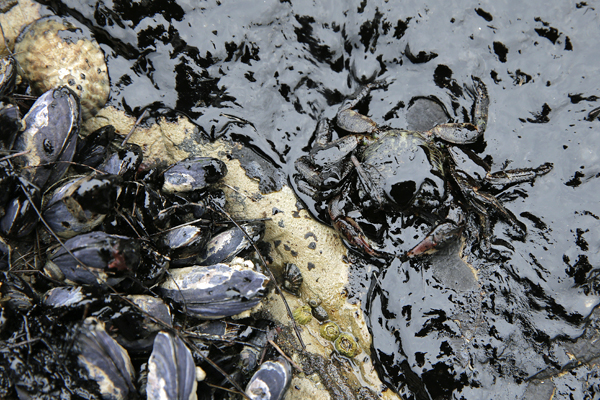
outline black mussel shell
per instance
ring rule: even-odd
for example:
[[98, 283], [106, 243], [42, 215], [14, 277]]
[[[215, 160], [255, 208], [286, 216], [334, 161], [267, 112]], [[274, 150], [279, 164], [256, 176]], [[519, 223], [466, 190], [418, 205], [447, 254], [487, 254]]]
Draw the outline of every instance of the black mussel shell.
[[197, 191], [206, 189], [208, 185], [216, 182], [226, 175], [227, 171], [226, 165], [221, 161], [217, 159], [209, 157], [195, 157], [177, 163], [169, 168], [164, 173], [164, 181], [162, 190], [167, 193], [181, 193]]
[[21, 128], [21, 116], [18, 106], [8, 103], [0, 102], [0, 140], [6, 149], [12, 149], [14, 141], [18, 132]]
[[17, 71], [16, 62], [13, 57], [7, 57], [0, 59], [0, 97], [9, 96], [15, 88], [16, 84]]
[[155, 338], [153, 350], [148, 362], [148, 374], [146, 388], [147, 400], [193, 400], [197, 398], [196, 389], [197, 385], [196, 378], [196, 370], [192, 354], [181, 339], [166, 332], [159, 332]]
[[253, 376], [248, 384], [245, 392], [248, 397], [253, 400], [279, 400], [283, 398], [290, 384], [292, 375], [291, 366], [288, 361], [281, 357], [273, 361], [268, 361], [262, 364]]
[[129, 398], [129, 395], [135, 393], [135, 388], [133, 384], [134, 372], [133, 366], [126, 350], [121, 347], [112, 337], [107, 334], [102, 323], [94, 317], [89, 317], [84, 320], [75, 342], [75, 349], [78, 355], [78, 363], [87, 370], [88, 378], [97, 382], [103, 399], [125, 400]]
[[52, 182], [57, 181], [66, 171], [76, 149], [78, 133], [80, 125], [80, 105], [78, 96], [67, 87], [63, 86], [49, 91], [40, 96], [23, 119], [23, 130], [17, 137], [14, 147], [15, 152], [28, 152], [19, 158], [20, 162], [26, 167], [22, 172], [29, 181], [42, 188], [48, 180]]
[[169, 270], [170, 275], [168, 279], [159, 286], [158, 290], [161, 295], [180, 304], [184, 312], [190, 315], [205, 319], [214, 319], [226, 317], [238, 314], [250, 309], [257, 305], [266, 293], [266, 287], [269, 280], [266, 276], [251, 269], [237, 269], [224, 264], [218, 264], [210, 266], [194, 266]]
[[108, 174], [118, 175], [122, 176], [124, 180], [133, 180], [143, 159], [143, 153], [141, 147], [135, 144], [127, 144], [126, 147], [115, 152], [108, 156], [104, 162], [98, 166], [98, 169]]
[[[107, 155], [109, 144], [113, 141], [115, 134], [115, 128], [111, 124], [98, 129], [79, 141], [77, 148], [76, 154], [73, 159], [74, 162], [83, 166], [96, 167], [103, 162]], [[77, 168], [83, 172], [88, 172], [90, 168]]]
[[[171, 229], [165, 232], [160, 236], [159, 241], [164, 249], [169, 252], [174, 265], [182, 265], [183, 260], [189, 259], [191, 264], [195, 264], [195, 257], [203, 247], [207, 240], [208, 229], [192, 225], [183, 225]], [[182, 262], [177, 262], [181, 260]]]
[[156, 335], [164, 326], [156, 322], [155, 319], [168, 326], [172, 326], [172, 317], [170, 308], [162, 299], [146, 295], [130, 295], [125, 298], [134, 303], [135, 307], [127, 302], [121, 301], [122, 306], [117, 311], [110, 319], [110, 331], [117, 333], [116, 340], [132, 354], [138, 354], [144, 352], [150, 352]]
[[246, 235], [247, 234], [250, 238], [255, 243], [261, 240], [264, 234], [265, 226], [261, 220], [256, 222], [241, 224], [240, 226], [246, 233], [242, 232], [238, 227], [231, 228], [217, 235], [208, 241], [202, 252], [198, 255], [197, 262], [198, 265], [211, 265], [219, 263], [226, 263], [231, 261], [237, 255], [241, 252], [251, 247], [252, 244]]
[[152, 241], [144, 240], [140, 242], [141, 261], [135, 272], [135, 277], [137, 282], [141, 282], [146, 288], [152, 286], [161, 279], [170, 266], [171, 261], [169, 257], [158, 251], [155, 245]]
[[112, 286], [125, 278], [125, 274], [136, 270], [140, 260], [140, 246], [137, 240], [128, 237], [116, 235], [110, 235], [103, 232], [92, 232], [76, 236], [64, 242], [64, 247], [60, 247], [55, 253], [51, 255], [44, 268], [45, 272], [50, 276], [56, 279], [62, 279], [78, 284], [85, 284], [94, 285], [106, 283]]
[[104, 175], [102, 176], [90, 176], [73, 178], [56, 190], [49, 199], [44, 209], [43, 214], [44, 219], [51, 229], [60, 237], [69, 238], [79, 234], [89, 232], [101, 223], [107, 213], [113, 211], [121, 188], [122, 178], [115, 175]]
[[40, 210], [41, 204], [41, 195], [39, 189], [35, 186], [30, 184], [22, 183], [19, 187], [14, 198], [6, 204], [5, 214], [0, 221], [0, 232], [4, 235], [11, 238], [22, 238], [32, 232], [40, 219], [36, 210]]

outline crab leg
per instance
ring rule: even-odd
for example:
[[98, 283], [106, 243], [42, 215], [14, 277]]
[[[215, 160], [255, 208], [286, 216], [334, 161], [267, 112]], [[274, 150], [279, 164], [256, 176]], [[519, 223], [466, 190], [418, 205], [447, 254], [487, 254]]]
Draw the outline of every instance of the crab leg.
[[462, 226], [451, 221], [447, 221], [437, 226], [417, 245], [407, 252], [406, 256], [410, 258], [423, 254], [426, 254], [436, 249], [439, 245], [450, 241], [458, 237], [462, 230]]
[[529, 168], [500, 171], [492, 173], [488, 172], [485, 178], [485, 181], [493, 185], [507, 185], [528, 182], [533, 182], [538, 177], [549, 173], [553, 168], [553, 163], [545, 163], [536, 168]]
[[364, 232], [357, 222], [351, 218], [346, 216], [343, 211], [344, 201], [341, 194], [334, 197], [329, 203], [329, 212], [333, 227], [341, 234], [343, 239], [353, 248], [357, 248], [367, 254], [375, 257], [379, 257], [383, 256], [380, 252], [374, 249]]

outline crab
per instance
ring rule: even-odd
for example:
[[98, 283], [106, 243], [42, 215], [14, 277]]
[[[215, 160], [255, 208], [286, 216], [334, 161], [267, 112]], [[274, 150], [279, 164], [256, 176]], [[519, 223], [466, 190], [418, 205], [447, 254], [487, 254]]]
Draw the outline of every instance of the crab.
[[[532, 181], [552, 170], [552, 163], [547, 163], [535, 168], [512, 169], [492, 173], [486, 163], [473, 153], [460, 148], [478, 141], [486, 129], [489, 101], [486, 86], [479, 78], [473, 77], [473, 87], [468, 89], [474, 100], [472, 123], [445, 123], [423, 132], [383, 127], [353, 109], [374, 90], [386, 86], [381, 82], [369, 84], [340, 106], [335, 119], [338, 129], [348, 134], [332, 141], [331, 122], [323, 118], [317, 126], [314, 143], [309, 154], [296, 159], [294, 179], [298, 191], [325, 204], [331, 224], [342, 236], [348, 246], [374, 256], [382, 256], [383, 252], [374, 240], [368, 237], [355, 217], [370, 211], [400, 214], [424, 219], [431, 227], [429, 233], [404, 254], [409, 258], [432, 252], [461, 236], [470, 219], [469, 215], [478, 217], [478, 231], [474, 236], [480, 238], [481, 247], [489, 253], [491, 230], [490, 215], [496, 215], [513, 227], [517, 237], [524, 238], [527, 228], [495, 197], [509, 186]], [[483, 173], [471, 174], [459, 168], [467, 157], [484, 169]]]

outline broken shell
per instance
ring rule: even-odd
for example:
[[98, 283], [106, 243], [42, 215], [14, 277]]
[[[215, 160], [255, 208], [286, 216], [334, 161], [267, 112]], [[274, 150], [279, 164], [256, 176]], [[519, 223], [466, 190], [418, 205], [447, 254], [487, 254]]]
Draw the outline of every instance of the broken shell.
[[84, 321], [76, 340], [76, 348], [79, 364], [86, 369], [89, 378], [96, 381], [99, 387], [102, 398], [118, 400], [129, 398], [129, 394], [136, 392], [133, 384], [134, 370], [128, 354], [115, 340], [106, 333], [103, 323], [93, 317], [88, 317]]
[[166, 332], [159, 332], [154, 341], [154, 345], [152, 353], [148, 361], [148, 374], [146, 388], [147, 400], [193, 400], [197, 399], [196, 387], [197, 387], [196, 374], [197, 373], [192, 354], [181, 339]]
[[264, 362], [253, 376], [248, 384], [245, 392], [248, 397], [253, 400], [279, 400], [283, 398], [290, 384], [292, 374], [291, 367], [288, 361], [281, 357], [276, 360]]
[[311, 307], [306, 305], [305, 306], [301, 306], [297, 308], [293, 311], [293, 317], [295, 321], [299, 324], [304, 325], [308, 323], [309, 323], [312, 318]]
[[347, 333], [341, 333], [339, 337], [335, 340], [334, 345], [336, 350], [342, 355], [347, 357], [352, 358], [361, 352], [360, 348], [355, 338], [351, 335]]
[[67, 85], [80, 97], [82, 108], [82, 118], [86, 119], [96, 114], [99, 109], [103, 107], [107, 100], [110, 90], [109, 78], [103, 52], [96, 41], [84, 33], [81, 27], [75, 25], [75, 21], [54, 17], [47, 17], [38, 20], [27, 26], [18, 38], [15, 47], [15, 57], [23, 71], [23, 75], [31, 84], [34, 90], [39, 94], [58, 86]]
[[338, 338], [340, 334], [340, 330], [338, 325], [334, 322], [330, 321], [321, 325], [319, 330], [321, 337], [322, 337], [330, 341], [334, 341]]
[[269, 280], [266, 276], [251, 269], [234, 268], [224, 264], [217, 264], [212, 266], [195, 266], [169, 270], [170, 277], [157, 288], [163, 296], [179, 303], [187, 314], [206, 319], [216, 319], [239, 314], [256, 306], [266, 294], [266, 287]]

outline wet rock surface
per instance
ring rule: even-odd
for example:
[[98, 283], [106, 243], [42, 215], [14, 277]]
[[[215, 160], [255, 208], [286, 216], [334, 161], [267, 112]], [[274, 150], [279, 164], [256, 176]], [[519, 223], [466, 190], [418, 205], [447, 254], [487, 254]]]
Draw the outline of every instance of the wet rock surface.
[[[330, 315], [346, 315], [339, 325], [355, 333], [366, 352], [371, 347], [368, 331], [349, 317], [360, 310], [346, 303], [346, 296], [363, 303], [373, 336], [372, 355], [378, 359], [381, 379], [408, 398], [570, 398], [598, 396], [597, 323], [600, 209], [597, 198], [600, 169], [596, 149], [600, 148], [597, 77], [600, 54], [590, 42], [600, 34], [598, 8], [594, 3], [533, 2], [514, 10], [507, 4], [394, 4], [379, 1], [310, 3], [306, 2], [208, 3], [197, 9], [183, 2], [154, 1], [142, 8], [139, 3], [83, 2], [51, 2], [56, 13], [73, 15], [90, 28], [106, 55], [111, 83], [110, 105], [131, 114], [113, 113], [110, 118], [126, 134], [133, 121], [149, 103], [187, 113], [196, 125], [186, 122], [177, 126], [161, 119], [153, 126], [156, 136], [142, 144], [147, 157], [173, 162], [191, 155], [200, 139], [222, 137], [242, 144], [257, 153], [260, 161], [249, 173], [267, 183], [293, 174], [293, 161], [307, 152], [318, 119], [334, 117], [340, 103], [371, 79], [386, 80], [389, 89], [373, 93], [364, 114], [391, 127], [420, 129], [422, 121], [408, 113], [418, 99], [433, 98], [453, 120], [462, 121], [468, 116], [471, 100], [461, 85], [474, 75], [486, 82], [491, 101], [486, 139], [474, 150], [494, 168], [535, 166], [551, 161], [556, 168], [539, 182], [503, 194], [509, 209], [528, 227], [525, 241], [514, 241], [502, 221], [494, 224], [493, 257], [482, 257], [473, 250], [473, 237], [431, 257], [403, 263], [397, 259], [386, 265], [353, 254], [349, 285], [344, 248], [334, 232], [322, 225], [293, 226], [294, 221], [310, 220], [306, 210], [299, 210], [288, 186], [278, 192], [284, 196], [256, 207], [256, 214], [272, 217], [271, 234], [265, 238], [282, 260], [298, 259], [298, 248], [309, 247], [312, 256], [298, 264], [311, 291], [319, 293]], [[281, 182], [245, 191], [231, 181], [232, 210], [244, 215], [264, 193], [281, 188]], [[405, 224], [390, 216], [382, 244], [390, 250], [424, 233], [418, 224], [403, 230]], [[302, 331], [318, 344], [318, 324], [313, 321]], [[314, 370], [330, 370], [330, 363], [307, 356]], [[328, 394], [359, 393], [354, 386], [340, 388], [330, 385]], [[292, 308], [306, 302], [314, 293], [303, 292], [300, 301], [290, 296]], [[295, 376], [289, 393], [307, 393]], [[282, 307], [274, 297], [264, 307], [276, 311]], [[282, 239], [284, 230], [296, 230], [296, 239]]]

